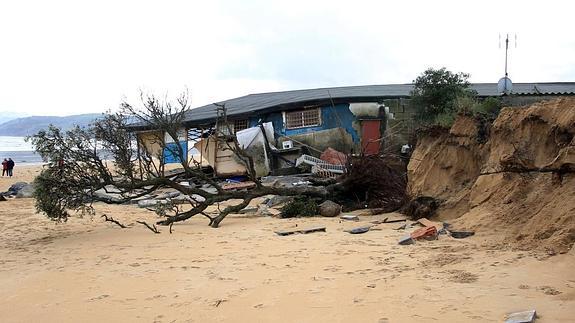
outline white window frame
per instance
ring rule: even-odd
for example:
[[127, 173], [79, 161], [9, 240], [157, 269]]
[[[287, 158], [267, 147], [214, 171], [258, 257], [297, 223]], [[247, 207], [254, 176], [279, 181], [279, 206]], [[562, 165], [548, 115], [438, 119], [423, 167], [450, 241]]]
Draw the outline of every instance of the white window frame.
[[[312, 106], [314, 107], [304, 107], [303, 109], [290, 111], [284, 111], [282, 112], [283, 122], [286, 130], [287, 129], [300, 129], [304, 128], [321, 126], [322, 122], [321, 113], [321, 108], [316, 106]], [[318, 122], [316, 124], [310, 125], [304, 125], [303, 118], [303, 114], [305, 111], [309, 111], [310, 110], [315, 110], [317, 111], [318, 119], [317, 117]], [[288, 126], [287, 119], [287, 115], [290, 113], [299, 113], [297, 112], [301, 113], [302, 122], [302, 126]]]

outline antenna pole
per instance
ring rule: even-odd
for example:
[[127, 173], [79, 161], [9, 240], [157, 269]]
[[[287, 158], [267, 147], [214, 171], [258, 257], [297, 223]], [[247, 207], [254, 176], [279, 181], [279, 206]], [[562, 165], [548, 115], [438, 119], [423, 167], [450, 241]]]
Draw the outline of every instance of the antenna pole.
[[509, 76], [508, 75], [507, 69], [508, 55], [508, 42], [509, 44], [508, 34], [507, 34], [505, 42], [505, 51], [506, 49], [505, 56], [505, 77]]

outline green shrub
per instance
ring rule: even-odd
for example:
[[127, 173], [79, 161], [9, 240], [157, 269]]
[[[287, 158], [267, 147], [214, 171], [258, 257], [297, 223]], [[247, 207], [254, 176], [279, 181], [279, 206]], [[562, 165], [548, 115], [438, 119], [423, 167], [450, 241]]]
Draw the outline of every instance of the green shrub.
[[467, 95], [461, 95], [456, 98], [454, 103], [455, 109], [456, 112], [460, 114], [467, 115], [473, 115], [475, 110], [476, 110], [479, 103], [475, 98]]
[[494, 117], [498, 115], [502, 107], [502, 103], [500, 98], [489, 97], [484, 100], [476, 105], [473, 111], [474, 116], [489, 116]]
[[456, 111], [460, 114], [489, 119], [497, 116], [502, 106], [502, 102], [499, 98], [489, 97], [481, 101], [473, 97], [469, 96], [461, 96], [456, 98], [455, 103]]
[[292, 201], [288, 203], [282, 208], [281, 213], [281, 218], [288, 218], [301, 216], [306, 217], [314, 216], [318, 214], [318, 206], [315, 200], [311, 198], [304, 196], [299, 196]]
[[454, 123], [456, 114], [452, 112], [445, 112], [440, 114], [435, 117], [434, 124], [440, 126], [444, 128], [450, 128], [453, 124]]

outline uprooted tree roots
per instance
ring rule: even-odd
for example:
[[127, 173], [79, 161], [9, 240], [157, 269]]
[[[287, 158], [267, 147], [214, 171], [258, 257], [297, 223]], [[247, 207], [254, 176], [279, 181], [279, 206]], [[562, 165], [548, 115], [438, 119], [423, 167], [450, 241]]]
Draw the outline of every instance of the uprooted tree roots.
[[362, 156], [349, 158], [347, 167], [348, 172], [343, 178], [341, 182], [342, 189], [341, 189], [338, 200], [348, 209], [355, 208], [378, 208], [385, 212], [395, 211], [407, 202], [406, 191], [407, 180], [406, 175], [406, 167], [405, 163], [392, 156], [374, 156]]

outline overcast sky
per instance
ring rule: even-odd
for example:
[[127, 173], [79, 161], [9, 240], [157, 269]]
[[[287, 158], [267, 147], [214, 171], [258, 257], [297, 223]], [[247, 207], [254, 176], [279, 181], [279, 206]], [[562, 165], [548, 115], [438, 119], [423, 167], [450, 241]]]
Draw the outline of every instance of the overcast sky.
[[[13, 111], [34, 115], [63, 115], [102, 111], [116, 108], [125, 97], [130, 103], [138, 103], [137, 94], [140, 89], [162, 95], [175, 96], [184, 89], [190, 89], [193, 107], [252, 93], [320, 87], [410, 82], [427, 67], [446, 67], [451, 70], [471, 73], [471, 82], [496, 82], [504, 74], [504, 50], [499, 48], [499, 35], [511, 34], [509, 74], [513, 82], [575, 81], [575, 2], [571, 1], [361, 1], [298, 1], [121, 1], [0, 0], [0, 111]], [[517, 33], [517, 49], [514, 38]]]

